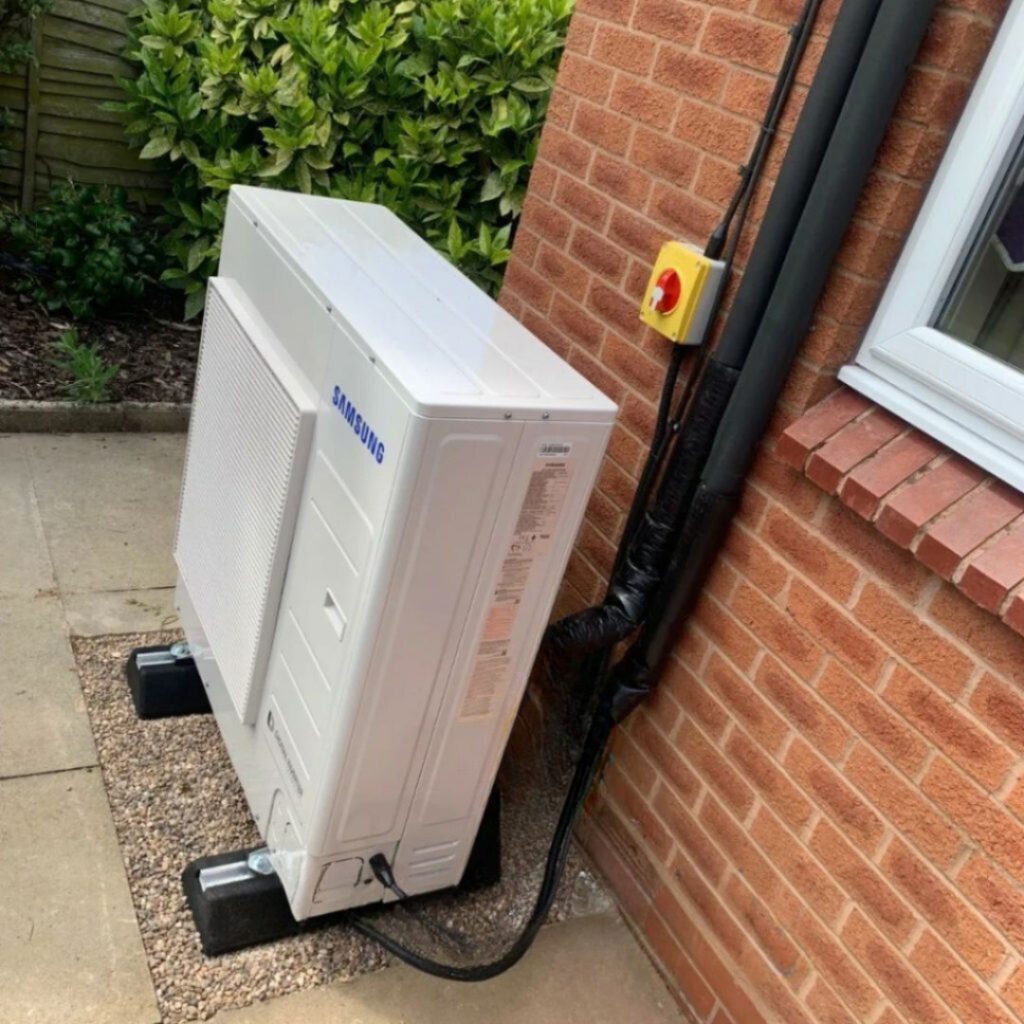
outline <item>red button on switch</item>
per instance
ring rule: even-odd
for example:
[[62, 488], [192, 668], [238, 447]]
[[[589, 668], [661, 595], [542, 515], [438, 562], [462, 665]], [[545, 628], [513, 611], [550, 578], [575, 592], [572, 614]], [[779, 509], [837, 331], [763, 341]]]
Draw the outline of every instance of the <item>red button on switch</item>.
[[660, 275], [651, 294], [651, 308], [657, 312], [663, 314], [671, 313], [678, 305], [681, 295], [681, 282], [679, 274], [676, 270], [669, 268]]

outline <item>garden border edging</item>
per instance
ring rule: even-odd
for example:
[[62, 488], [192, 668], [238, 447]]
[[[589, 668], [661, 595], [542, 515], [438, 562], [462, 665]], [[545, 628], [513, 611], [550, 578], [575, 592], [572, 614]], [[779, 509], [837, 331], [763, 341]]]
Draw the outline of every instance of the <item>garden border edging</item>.
[[0, 433], [66, 433], [123, 432], [162, 433], [185, 432], [188, 427], [191, 405], [165, 402], [124, 402], [100, 404], [88, 404], [65, 401], [19, 400], [0, 400]]

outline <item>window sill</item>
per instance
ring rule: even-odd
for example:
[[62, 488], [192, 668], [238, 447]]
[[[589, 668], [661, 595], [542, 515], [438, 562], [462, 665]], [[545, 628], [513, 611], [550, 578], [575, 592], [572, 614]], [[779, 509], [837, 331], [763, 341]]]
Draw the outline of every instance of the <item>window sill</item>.
[[778, 441], [777, 455], [878, 529], [884, 535], [1020, 634], [1024, 635], [1024, 496], [857, 393], [842, 387], [787, 428]]

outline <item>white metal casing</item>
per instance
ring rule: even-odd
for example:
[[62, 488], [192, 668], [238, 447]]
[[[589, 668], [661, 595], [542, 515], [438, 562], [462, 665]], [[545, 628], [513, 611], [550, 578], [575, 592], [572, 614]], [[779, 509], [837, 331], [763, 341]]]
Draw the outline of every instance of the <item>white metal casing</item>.
[[[219, 275], [210, 285], [176, 544], [178, 608], [229, 754], [297, 919], [388, 898], [365, 864], [376, 851], [386, 854], [404, 891], [414, 894], [452, 886], [460, 880], [614, 420], [616, 407], [383, 207], [235, 186], [230, 194]], [[239, 330], [251, 340], [252, 352], [238, 352]]]

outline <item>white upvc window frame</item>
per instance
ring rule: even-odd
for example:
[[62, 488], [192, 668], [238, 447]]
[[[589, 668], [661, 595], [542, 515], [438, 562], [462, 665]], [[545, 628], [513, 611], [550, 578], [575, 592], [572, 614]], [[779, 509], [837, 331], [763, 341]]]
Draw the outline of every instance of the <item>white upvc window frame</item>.
[[839, 371], [840, 380], [1020, 490], [1024, 490], [1024, 372], [931, 327], [960, 270], [1024, 132], [1024, 0], [1013, 0], [898, 264], [854, 362]]

